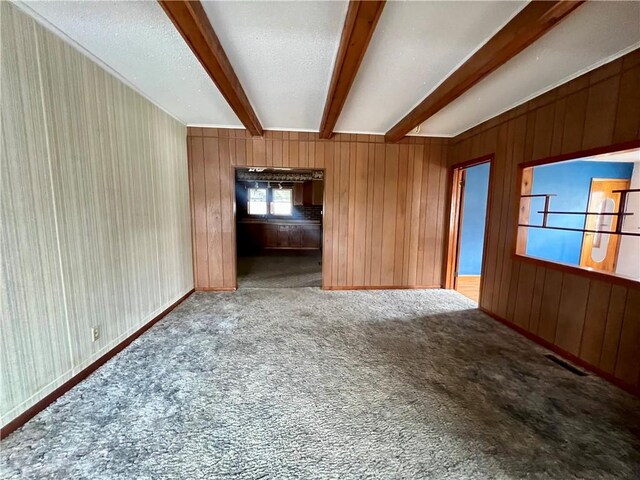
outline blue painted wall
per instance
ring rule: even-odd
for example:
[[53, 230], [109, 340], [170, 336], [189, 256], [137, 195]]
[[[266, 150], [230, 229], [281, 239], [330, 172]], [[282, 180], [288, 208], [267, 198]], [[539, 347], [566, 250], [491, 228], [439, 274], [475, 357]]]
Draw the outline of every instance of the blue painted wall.
[[459, 275], [480, 275], [482, 258], [489, 178], [490, 164], [484, 163], [467, 169], [461, 238], [459, 268]]
[[[553, 193], [558, 195], [550, 199], [550, 210], [563, 211], [586, 211], [587, 207], [591, 182], [592, 178], [606, 178], [627, 179], [631, 178], [634, 163], [572, 161], [555, 164], [535, 167], [533, 173], [532, 194]], [[531, 256], [573, 265], [579, 265], [583, 234], [578, 232], [547, 230], [529, 228], [526, 253]], [[549, 215], [547, 225], [574, 228], [584, 228], [586, 217], [574, 215]], [[538, 225], [542, 223], [542, 214], [536, 213], [544, 208], [544, 198], [531, 199], [530, 224]]]

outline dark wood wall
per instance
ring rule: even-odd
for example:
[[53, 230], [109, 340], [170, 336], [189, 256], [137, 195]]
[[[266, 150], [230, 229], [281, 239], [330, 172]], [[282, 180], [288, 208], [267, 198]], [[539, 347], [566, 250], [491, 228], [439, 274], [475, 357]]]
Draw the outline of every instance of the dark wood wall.
[[308, 168], [325, 169], [323, 233], [323, 287], [328, 289], [402, 287], [440, 287], [443, 249], [447, 159], [447, 139], [408, 138], [397, 144], [384, 144], [382, 136], [339, 134], [330, 140], [319, 140], [318, 134], [268, 131], [263, 137], [252, 138], [243, 130], [188, 128], [188, 143], [193, 226], [193, 239], [195, 287], [201, 290], [232, 289], [236, 287], [234, 204], [234, 167], [241, 166]]
[[640, 138], [640, 54], [637, 50], [478, 126], [452, 140], [450, 146], [449, 165], [494, 153], [494, 185], [489, 204], [490, 213], [480, 299], [481, 308], [525, 332], [540, 342], [593, 367], [602, 374], [637, 389], [640, 385], [640, 288], [637, 283], [611, 281], [549, 264], [514, 258], [514, 239], [518, 205], [518, 163], [633, 141]]

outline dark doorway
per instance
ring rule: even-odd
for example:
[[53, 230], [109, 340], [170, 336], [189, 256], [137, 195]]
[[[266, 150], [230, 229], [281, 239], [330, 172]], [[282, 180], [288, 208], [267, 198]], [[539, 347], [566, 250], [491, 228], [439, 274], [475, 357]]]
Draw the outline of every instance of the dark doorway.
[[320, 287], [322, 283], [322, 221], [324, 186], [324, 172], [320, 170], [307, 170], [248, 168], [236, 170], [235, 186], [236, 202], [236, 224], [238, 288], [271, 288]]

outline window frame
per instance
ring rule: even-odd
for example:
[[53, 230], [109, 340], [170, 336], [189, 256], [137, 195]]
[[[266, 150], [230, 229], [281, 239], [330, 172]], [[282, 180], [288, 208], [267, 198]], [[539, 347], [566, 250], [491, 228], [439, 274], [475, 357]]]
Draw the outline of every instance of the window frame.
[[521, 229], [528, 233], [529, 228], [520, 226], [521, 210], [521, 195], [523, 195], [523, 185], [525, 170], [535, 167], [595, 156], [640, 148], [640, 139], [627, 142], [619, 143], [597, 148], [582, 150], [531, 161], [523, 162], [517, 165], [516, 186], [514, 193], [514, 200], [515, 210], [512, 224], [513, 228], [513, 235], [511, 249], [511, 258], [522, 262], [588, 278], [605, 281], [610, 283], [627, 287], [638, 288], [640, 281], [632, 278], [618, 275], [613, 272], [606, 272], [585, 267], [568, 264], [531, 256], [521, 252], [524, 246], [526, 250], [526, 240], [523, 246], [520, 233]]
[[[294, 191], [293, 187], [275, 188], [271, 186], [247, 186], [246, 205], [246, 212], [249, 217], [256, 217], [271, 218], [269, 217], [286, 218], [293, 217], [294, 211]], [[288, 204], [290, 207], [289, 213], [274, 213], [274, 203], [286, 203], [288, 202], [276, 202], [273, 198], [274, 196], [272, 192], [286, 190], [290, 192], [290, 200]], [[251, 203], [259, 203], [251, 201], [251, 190], [265, 190], [266, 192], [265, 198], [266, 198], [265, 202], [266, 206], [265, 213], [252, 213], [250, 207]]]
[[[294, 189], [287, 187], [280, 188], [276, 188], [268, 187], [269, 192], [268, 195], [269, 199], [268, 206], [269, 215], [273, 216], [282, 217], [293, 217], [294, 197]], [[290, 208], [289, 213], [274, 213], [274, 204], [279, 203], [288, 203], [286, 202], [278, 202], [274, 201], [274, 191], [285, 191], [285, 190], [290, 192], [290, 198], [288, 204]]]
[[[269, 214], [269, 187], [247, 187], [247, 206], [246, 204], [247, 211], [247, 215], [252, 216], [265, 216]], [[261, 202], [256, 202], [251, 200], [251, 190], [265, 190], [265, 213], [251, 213], [251, 203], [263, 203]]]

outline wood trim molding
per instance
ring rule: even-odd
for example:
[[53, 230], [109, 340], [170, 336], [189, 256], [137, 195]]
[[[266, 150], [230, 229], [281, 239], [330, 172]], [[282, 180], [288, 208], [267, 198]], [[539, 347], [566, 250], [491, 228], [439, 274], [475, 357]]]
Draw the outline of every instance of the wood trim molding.
[[388, 285], [383, 286], [323, 286], [322, 290], [334, 291], [357, 290], [396, 290], [419, 289], [438, 289], [442, 288], [441, 285], [413, 286], [406, 286]]
[[195, 289], [193, 289], [197, 292], [219, 292], [217, 291], [224, 292], [232, 292], [237, 290], [237, 287], [200, 287]]
[[469, 160], [457, 163], [449, 166], [450, 169], [464, 169], [479, 165], [485, 163], [490, 162], [494, 160], [495, 154], [491, 153], [486, 155]]
[[459, 240], [460, 218], [460, 213], [462, 209], [460, 204], [462, 191], [460, 184], [462, 168], [451, 168], [449, 172], [449, 191], [448, 197], [450, 201], [449, 208], [449, 220], [445, 248], [443, 280], [444, 278], [444, 288], [451, 289], [455, 289], [455, 273]]
[[533, 168], [522, 168], [518, 169], [517, 182], [517, 186], [520, 192], [520, 197], [518, 203], [518, 215], [516, 219], [516, 232], [514, 238], [515, 245], [513, 250], [518, 254], [526, 255], [526, 248], [528, 236], [528, 229], [517, 225], [529, 223], [530, 215], [531, 199], [527, 197], [522, 198], [522, 195], [529, 195], [532, 193], [533, 181]]
[[478, 309], [490, 317], [499, 322], [530, 340], [562, 357], [581, 368], [591, 372], [618, 387], [640, 398], [640, 388], [622, 381], [611, 374], [600, 369], [592, 365], [578, 357], [568, 352], [521, 327], [503, 318], [484, 308], [480, 307]]
[[591, 149], [576, 151], [568, 153], [526, 162], [520, 163], [519, 166], [522, 169], [570, 160], [578, 159], [612, 153], [615, 152], [622, 152], [628, 150], [632, 150], [640, 148], [640, 140], [633, 140], [631, 141]]
[[458, 197], [456, 204], [457, 211], [456, 214], [456, 221], [454, 228], [455, 237], [453, 242], [455, 247], [452, 257], [453, 263], [449, 266], [453, 269], [450, 274], [452, 276], [453, 284], [453, 289], [457, 289], [458, 285], [459, 267], [461, 252], [462, 240], [461, 236], [464, 223], [465, 195], [466, 193], [466, 168], [458, 168], [454, 170], [458, 174], [453, 176], [460, 182], [456, 186], [456, 193]]
[[132, 334], [78, 373], [10, 422], [0, 428], [0, 440], [4, 439], [13, 432], [22, 426], [60, 397], [87, 378], [94, 372], [112, 358], [123, 350], [144, 333], [167, 315], [191, 295], [195, 291], [192, 289], [163, 311]]
[[191, 49], [232, 109], [249, 132], [255, 136], [263, 135], [263, 129], [248, 99], [208, 18], [204, 9], [198, 0], [158, 0], [158, 2]]
[[343, 28], [341, 38], [320, 128], [320, 138], [327, 139], [331, 137], [335, 126], [357, 73], [383, 9], [386, 1], [363, 1], [357, 0], [349, 2], [348, 9]]
[[397, 142], [414, 128], [422, 123], [449, 104], [530, 45], [547, 32], [584, 2], [580, 1], [544, 1], [534, 0], [525, 7], [496, 34], [411, 111], [385, 134], [385, 142]]
[[[490, 163], [490, 168], [488, 186], [487, 205], [485, 221], [483, 250], [481, 267], [481, 271], [485, 272], [485, 263], [486, 249], [491, 212], [490, 206], [492, 201], [495, 173], [495, 167], [494, 163], [495, 153], [489, 154], [466, 161], [457, 163], [449, 167], [449, 183], [447, 195], [449, 201], [447, 214], [449, 218], [445, 239], [445, 251], [443, 269], [444, 288], [451, 289], [455, 289], [455, 279], [454, 274], [457, 266], [458, 256], [459, 230], [461, 223], [459, 212], [462, 207], [459, 203], [461, 191], [460, 187], [458, 183], [460, 179], [460, 172], [465, 169], [485, 163]], [[480, 294], [482, 293], [482, 281], [481, 279]]]

